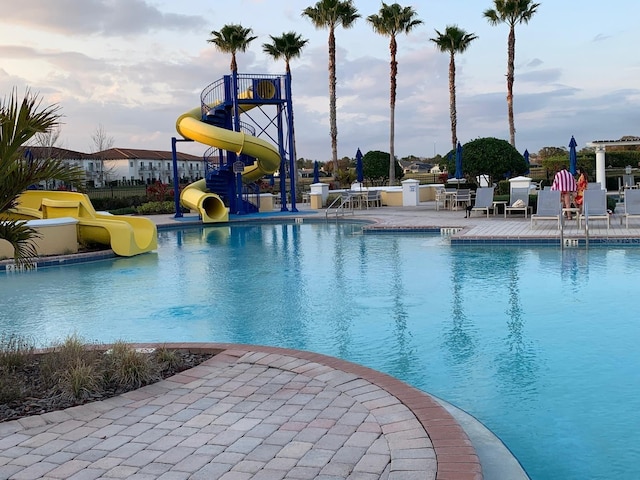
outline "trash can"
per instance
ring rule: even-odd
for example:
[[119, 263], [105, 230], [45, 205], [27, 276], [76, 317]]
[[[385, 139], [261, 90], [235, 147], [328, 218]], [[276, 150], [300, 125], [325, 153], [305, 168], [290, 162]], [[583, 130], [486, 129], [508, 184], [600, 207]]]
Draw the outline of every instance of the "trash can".
[[419, 181], [414, 179], [410, 179], [402, 181], [403, 199], [403, 206], [419, 206]]

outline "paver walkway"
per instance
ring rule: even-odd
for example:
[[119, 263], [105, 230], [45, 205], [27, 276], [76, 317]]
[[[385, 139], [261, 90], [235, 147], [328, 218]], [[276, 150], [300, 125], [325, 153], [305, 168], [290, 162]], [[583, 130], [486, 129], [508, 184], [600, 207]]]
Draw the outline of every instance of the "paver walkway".
[[106, 478], [177, 480], [181, 479], [272, 480], [288, 478], [301, 480], [374, 479], [404, 480], [423, 479], [482, 479], [481, 466], [469, 439], [451, 415], [430, 396], [382, 373], [331, 357], [305, 352], [268, 347], [221, 344], [172, 344], [171, 348], [185, 347], [221, 351], [216, 356], [197, 367], [150, 386], [103, 401], [0, 424], [0, 479], [65, 479], [82, 480]]

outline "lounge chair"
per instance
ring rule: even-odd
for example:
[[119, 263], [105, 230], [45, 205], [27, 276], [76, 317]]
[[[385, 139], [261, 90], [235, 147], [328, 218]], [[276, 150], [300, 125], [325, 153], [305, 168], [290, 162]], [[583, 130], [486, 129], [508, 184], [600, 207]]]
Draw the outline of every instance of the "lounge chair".
[[557, 221], [557, 227], [560, 228], [561, 224], [562, 207], [561, 204], [560, 191], [556, 190], [545, 189], [538, 191], [537, 200], [537, 208], [536, 213], [531, 215], [531, 229], [538, 220], [553, 220]]
[[504, 218], [506, 218], [508, 212], [523, 212], [526, 219], [528, 214], [529, 208], [529, 187], [521, 187], [519, 188], [512, 188], [510, 194], [510, 198], [509, 203], [504, 209]]
[[579, 229], [583, 219], [585, 224], [585, 229], [587, 229], [590, 221], [595, 220], [606, 220], [608, 230], [610, 226], [610, 216], [607, 209], [606, 191], [599, 189], [587, 189], [584, 191], [583, 204], [583, 211], [578, 218]]
[[[625, 211], [623, 215], [625, 219], [626, 223], [626, 228], [629, 228], [629, 218], [640, 218], [640, 189], [626, 189], [624, 196], [624, 203]], [[622, 224], [622, 217], [621, 222]]]
[[474, 211], [486, 211], [487, 218], [489, 218], [489, 211], [494, 209], [493, 203], [494, 187], [481, 187], [476, 190], [475, 204], [471, 209], [470, 213]]

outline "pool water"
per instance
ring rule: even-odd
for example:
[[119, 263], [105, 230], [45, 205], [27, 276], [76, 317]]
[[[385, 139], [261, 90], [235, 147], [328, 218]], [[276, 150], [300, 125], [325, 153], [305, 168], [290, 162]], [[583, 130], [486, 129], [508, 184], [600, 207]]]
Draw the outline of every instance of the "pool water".
[[640, 477], [640, 348], [640, 326], [633, 301], [640, 278], [640, 248], [557, 249], [550, 247], [452, 247], [440, 236], [421, 234], [363, 234], [358, 224], [303, 223], [217, 226], [160, 232], [158, 253], [0, 276], [0, 332], [31, 335], [38, 345], [47, 345], [75, 332], [88, 341], [108, 342], [120, 339], [139, 342], [202, 341], [263, 344], [315, 351], [357, 362], [392, 375], [448, 401], [474, 415], [504, 441], [534, 480], [563, 479], [635, 479]]

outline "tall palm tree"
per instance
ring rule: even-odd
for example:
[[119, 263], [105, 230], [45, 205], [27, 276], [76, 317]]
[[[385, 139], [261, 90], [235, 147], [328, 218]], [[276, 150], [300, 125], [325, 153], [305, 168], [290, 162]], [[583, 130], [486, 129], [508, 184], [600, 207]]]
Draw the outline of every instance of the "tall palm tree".
[[456, 98], [455, 73], [456, 71], [455, 58], [455, 53], [463, 53], [469, 46], [472, 41], [478, 38], [475, 34], [470, 34], [456, 25], [446, 26], [444, 33], [435, 30], [437, 37], [430, 39], [442, 53], [450, 53], [449, 72], [450, 113], [452, 144], [452, 149], [455, 150], [457, 145], [457, 121]]
[[509, 24], [508, 47], [507, 78], [507, 94], [508, 116], [510, 135], [510, 144], [515, 147], [515, 129], [513, 109], [513, 93], [514, 73], [515, 51], [515, 25], [519, 23], [527, 24], [535, 13], [540, 5], [539, 3], [534, 3], [530, 0], [494, 0], [494, 4], [495, 8], [485, 10], [483, 14], [488, 20], [491, 25], [498, 25], [504, 23]]
[[407, 34], [415, 27], [424, 23], [415, 17], [417, 14], [412, 7], [403, 7], [396, 3], [388, 5], [383, 2], [378, 14], [370, 15], [367, 19], [372, 26], [375, 32], [390, 37], [390, 112], [390, 151], [389, 182], [390, 186], [395, 184], [395, 154], [394, 150], [395, 134], [395, 110], [397, 83], [397, 43], [396, 39], [397, 35], [403, 33]]
[[300, 57], [303, 48], [308, 43], [308, 39], [304, 39], [298, 34], [292, 31], [285, 33], [278, 37], [275, 37], [270, 35], [271, 43], [263, 43], [263, 51], [272, 57], [276, 60], [284, 57], [287, 76], [291, 74], [290, 67], [290, 61], [291, 59]]
[[312, 7], [308, 7], [302, 11], [302, 16], [308, 17], [312, 22], [316, 28], [321, 29], [328, 28], [329, 32], [328, 46], [329, 54], [329, 61], [328, 65], [329, 77], [329, 88], [330, 106], [329, 110], [330, 122], [330, 132], [332, 151], [332, 160], [334, 167], [334, 178], [337, 174], [338, 170], [337, 141], [336, 100], [336, 79], [335, 40], [335, 27], [340, 26], [346, 29], [351, 27], [360, 16], [357, 12], [352, 0], [320, 0]]
[[236, 52], [245, 52], [250, 43], [258, 37], [251, 35], [252, 29], [243, 27], [239, 24], [226, 24], [218, 31], [211, 31], [211, 38], [206, 41], [214, 44], [218, 50], [224, 53], [231, 53], [231, 58], [230, 71], [237, 72]]
[[14, 259], [18, 265], [29, 266], [36, 255], [36, 250], [33, 241], [38, 235], [36, 231], [26, 225], [24, 221], [14, 219], [8, 215], [8, 210], [14, 207], [20, 194], [31, 185], [56, 179], [78, 186], [83, 184], [84, 174], [81, 168], [68, 166], [59, 159], [25, 159], [25, 145], [35, 136], [56, 128], [59, 124], [59, 107], [55, 105], [40, 108], [41, 100], [27, 91], [22, 101], [18, 101], [17, 92], [14, 90], [9, 98], [0, 101], [0, 238], [9, 242], [14, 247]]
[[[290, 59], [300, 57], [303, 48], [308, 43], [308, 39], [304, 39], [297, 33], [290, 31], [278, 37], [270, 36], [272, 43], [263, 43], [263, 51], [275, 59], [284, 58], [285, 62], [286, 75], [289, 88], [288, 95], [291, 99], [291, 80]], [[291, 118], [290, 124], [291, 128], [290, 135], [291, 140], [290, 165], [290, 172], [291, 178], [297, 178], [297, 168], [295, 160], [297, 156], [295, 145], [295, 135], [293, 127], [293, 112], [292, 108], [290, 112]], [[292, 208], [297, 211], [294, 198]], [[284, 189], [284, 183], [281, 183], [281, 188]], [[284, 190], [281, 194], [284, 195]]]

